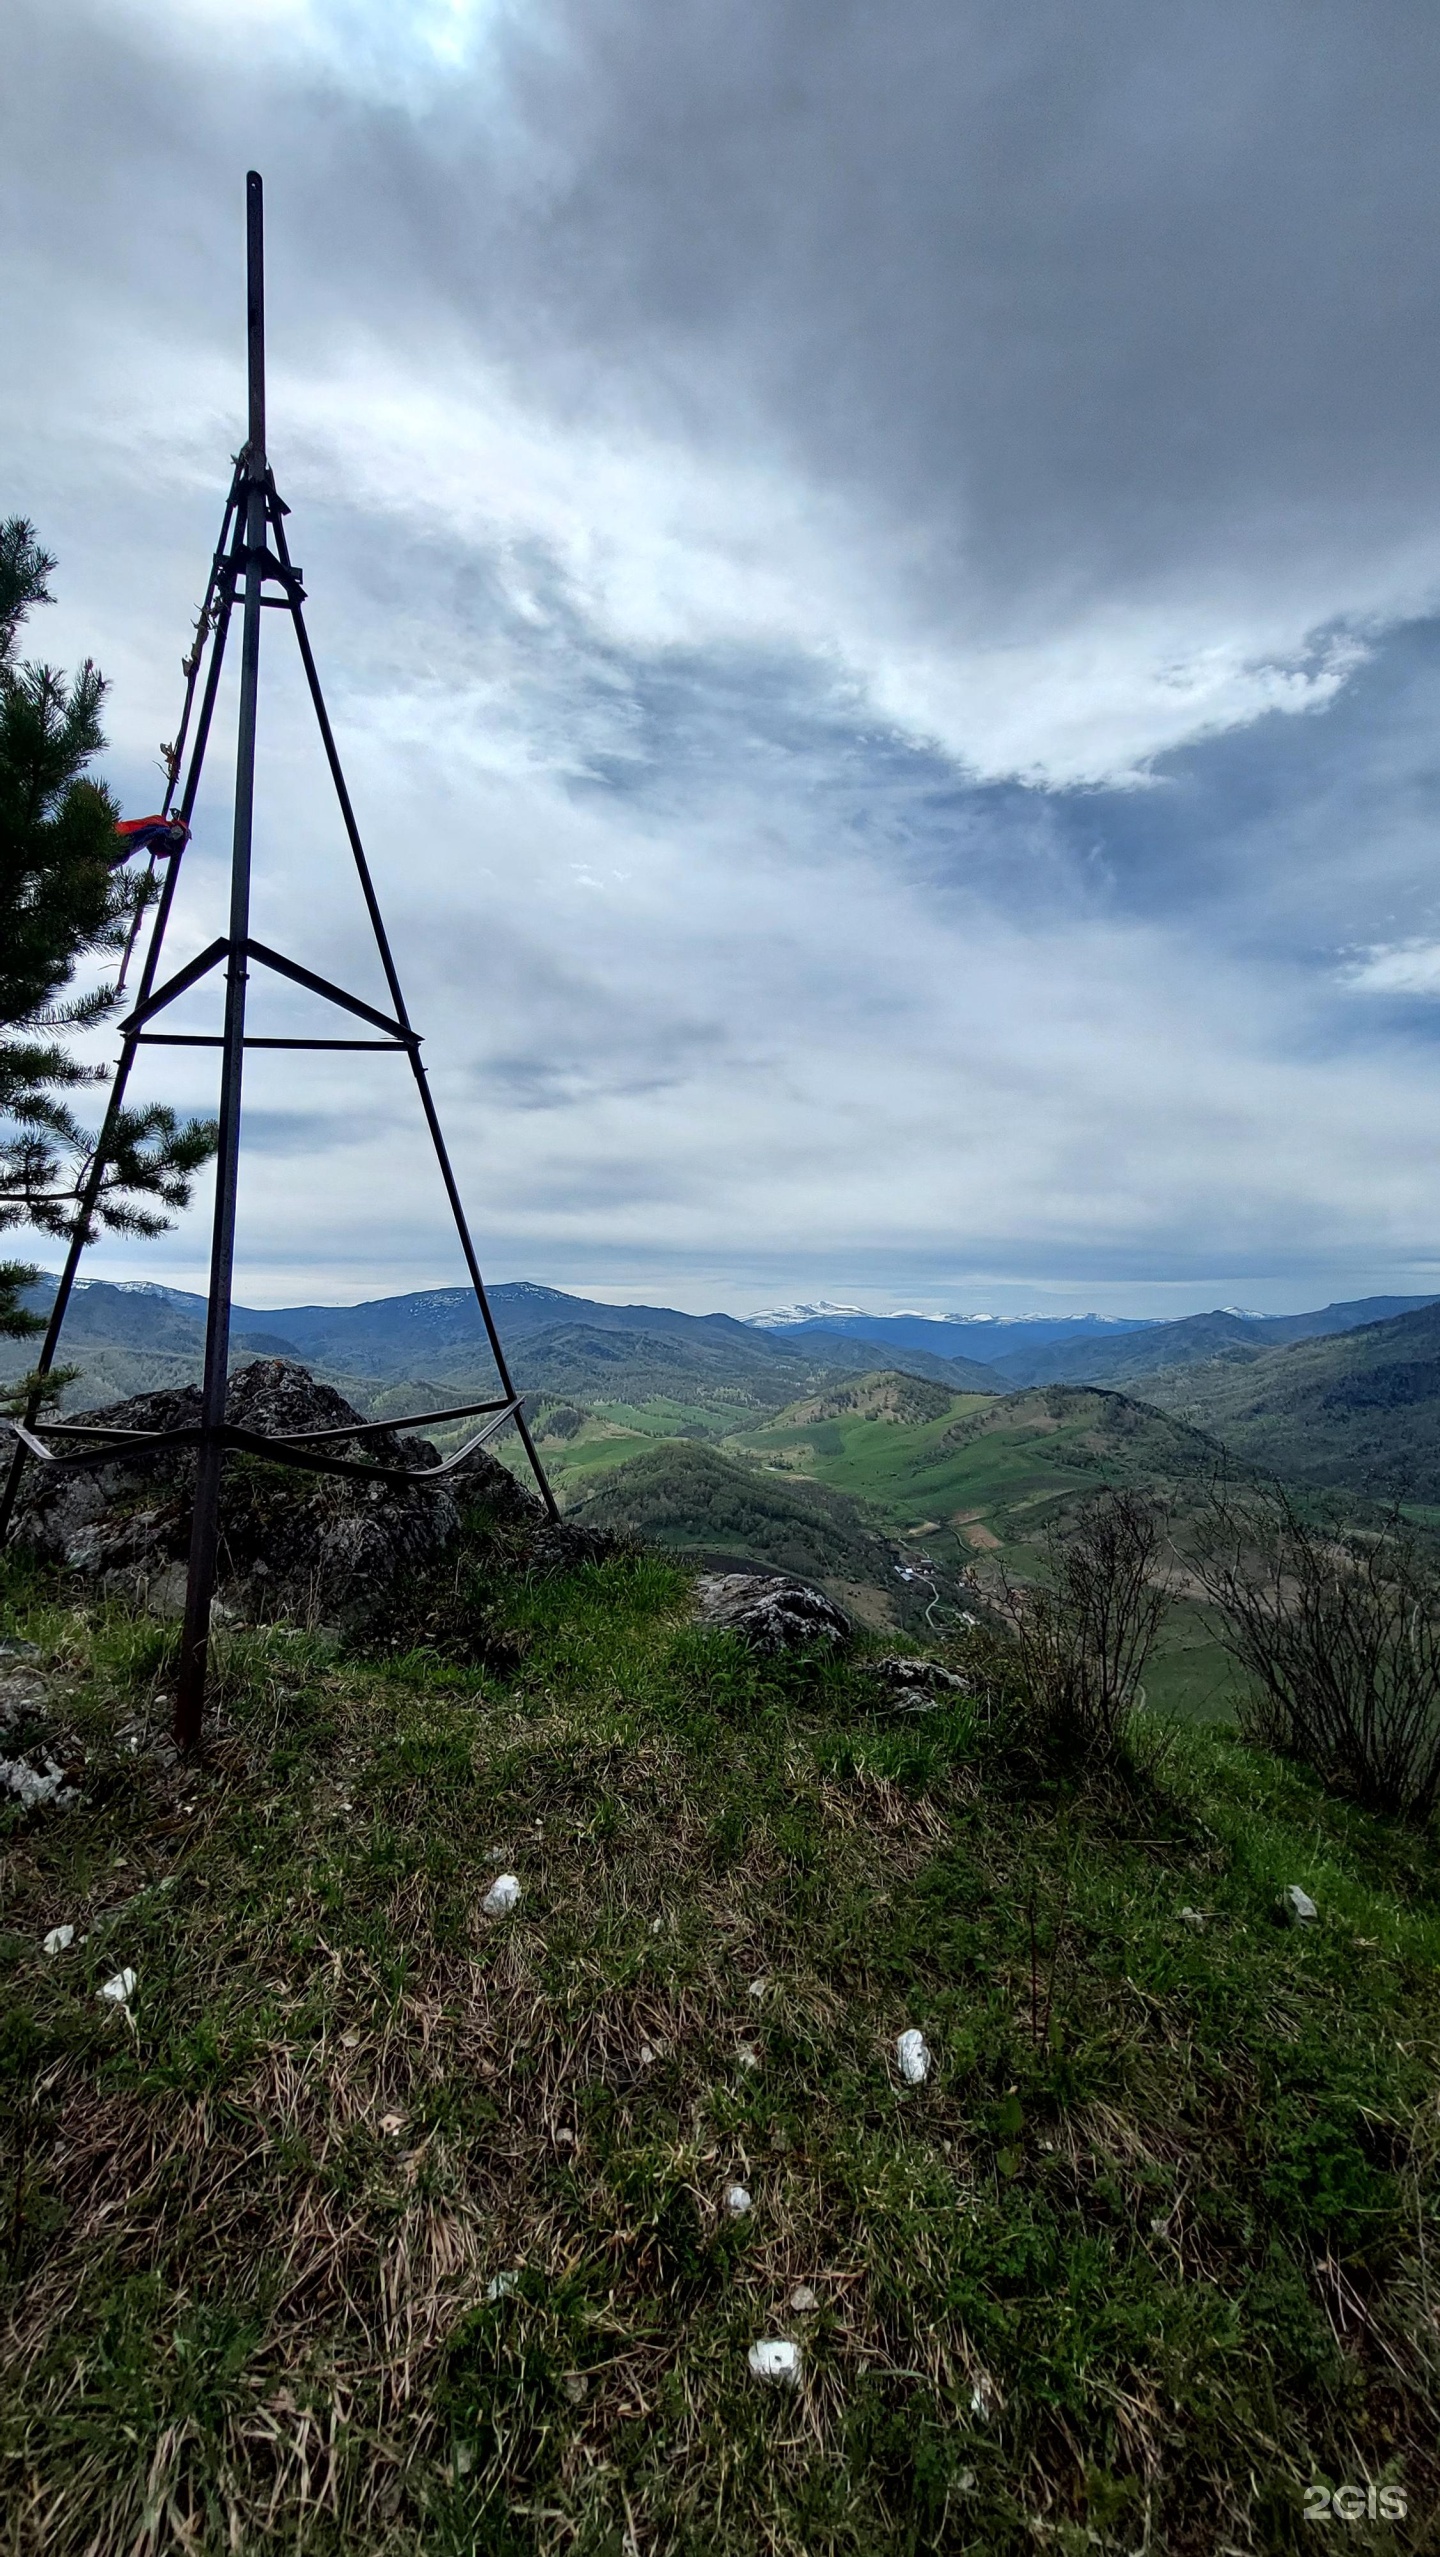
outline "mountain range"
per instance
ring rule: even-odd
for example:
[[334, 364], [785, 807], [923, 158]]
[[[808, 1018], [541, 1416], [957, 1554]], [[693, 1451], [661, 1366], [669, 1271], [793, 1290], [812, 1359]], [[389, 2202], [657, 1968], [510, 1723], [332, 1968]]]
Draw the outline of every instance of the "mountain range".
[[949, 1313], [933, 1317], [909, 1309], [877, 1314], [822, 1301], [814, 1305], [800, 1305], [760, 1312], [746, 1318], [751, 1327], [794, 1335], [824, 1331], [875, 1342], [891, 1353], [918, 1348], [946, 1358], [967, 1357], [990, 1363], [1021, 1344], [1035, 1349], [1048, 1344], [1111, 1338], [1118, 1334], [1153, 1328], [1151, 1318], [1098, 1315], [1053, 1316], [1037, 1313], [1009, 1316]]
[[[658, 1440], [721, 1439], [882, 1365], [960, 1395], [1003, 1395], [1058, 1385], [1118, 1390], [1200, 1428], [1242, 1458], [1301, 1482], [1440, 1504], [1440, 1299], [1372, 1297], [1287, 1316], [1259, 1316], [1222, 1309], [1166, 1324], [1093, 1318], [960, 1324], [921, 1315], [870, 1316], [837, 1309], [828, 1321], [751, 1322], [648, 1305], [609, 1305], [527, 1281], [496, 1286], [491, 1300], [516, 1380], [541, 1424], [568, 1434], [575, 1469], [596, 1475]], [[426, 1290], [349, 1306], [235, 1307], [233, 1359], [283, 1355], [301, 1360], [377, 1417], [488, 1391], [493, 1374], [479, 1312], [468, 1289]], [[204, 1298], [168, 1287], [92, 1281], [75, 1290], [61, 1354], [81, 1371], [65, 1397], [72, 1410], [198, 1376], [203, 1345]], [[0, 1342], [0, 1379], [21, 1373], [33, 1353], [25, 1342]], [[986, 1356], [942, 1354], [958, 1333]], [[36, 1311], [52, 1301], [53, 1278], [31, 1292]]]
[[1093, 1315], [1070, 1317], [995, 1317], [862, 1314], [836, 1307], [821, 1320], [804, 1309], [750, 1319], [792, 1343], [825, 1334], [878, 1345], [890, 1366], [901, 1353], [909, 1367], [916, 1352], [988, 1366], [1014, 1388], [1053, 1382], [1128, 1384], [1146, 1375], [1226, 1355], [1238, 1348], [1264, 1349], [1349, 1330], [1419, 1310], [1436, 1298], [1370, 1297], [1293, 1315], [1263, 1316], [1228, 1307], [1168, 1322]]
[[[732, 1423], [737, 1411], [776, 1410], [831, 1376], [862, 1373], [875, 1362], [867, 1343], [837, 1333], [778, 1337], [725, 1315], [692, 1316], [665, 1307], [608, 1305], [529, 1282], [494, 1287], [490, 1300], [517, 1384], [526, 1393], [622, 1404], [667, 1401], [677, 1406], [681, 1424], [710, 1416]], [[483, 1324], [471, 1290], [456, 1288], [418, 1292], [349, 1306], [233, 1307], [232, 1357], [289, 1356], [351, 1391], [369, 1408], [391, 1408], [397, 1388], [412, 1387], [434, 1401], [454, 1389], [457, 1399], [493, 1375]], [[61, 1357], [82, 1370], [66, 1397], [67, 1409], [78, 1409], [198, 1375], [203, 1351], [205, 1299], [162, 1286], [96, 1281], [77, 1286], [62, 1335]], [[906, 1363], [956, 1390], [993, 1391], [988, 1369], [916, 1349]], [[34, 1354], [30, 1343], [0, 1341], [0, 1379], [22, 1373]], [[48, 1276], [27, 1294], [30, 1309], [44, 1313], [53, 1301], [54, 1279]]]

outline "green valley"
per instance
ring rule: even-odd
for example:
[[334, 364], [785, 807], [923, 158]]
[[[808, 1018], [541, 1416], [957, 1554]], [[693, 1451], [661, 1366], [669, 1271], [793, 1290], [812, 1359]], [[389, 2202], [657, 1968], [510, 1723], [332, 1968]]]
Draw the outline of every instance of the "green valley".
[[[613, 1306], [524, 1281], [494, 1293], [547, 1469], [566, 1508], [685, 1552], [807, 1573], [873, 1616], [930, 1628], [1005, 1571], [1022, 1580], [1043, 1569], [1048, 1540], [1102, 1484], [1141, 1490], [1164, 1505], [1183, 1561], [1189, 1519], [1218, 1471], [1254, 1467], [1368, 1509], [1378, 1499], [1440, 1505], [1434, 1415], [1440, 1395], [1440, 1306], [1374, 1298], [1281, 1319], [1219, 1314], [1008, 1354], [994, 1367], [904, 1343], [905, 1368], [864, 1369], [876, 1341], [822, 1326], [780, 1331], [648, 1305]], [[488, 1391], [489, 1371], [467, 1292], [441, 1289], [357, 1306], [248, 1310], [237, 1323], [235, 1357], [298, 1356], [370, 1416], [386, 1418]], [[93, 1283], [75, 1297], [63, 1349], [82, 1369], [66, 1400], [73, 1409], [198, 1373], [201, 1301], [171, 1291]], [[1192, 1714], [1229, 1710], [1231, 1675], [1190, 1600], [1183, 1594], [1170, 1619], [1155, 1691]], [[0, 1375], [22, 1369], [28, 1350], [0, 1344]], [[460, 1424], [433, 1433], [448, 1453], [464, 1431]], [[952, 1332], [937, 1324], [918, 1327], [949, 1346]], [[818, 1492], [840, 1503], [819, 1523]], [[1014, 1375], [1024, 1365], [1068, 1374]]]
[[[681, 1553], [804, 1572], [852, 1602], [865, 1585], [892, 1621], [935, 1627], [996, 1590], [1001, 1572], [1023, 1581], [1045, 1570], [1048, 1541], [1101, 1486], [1141, 1490], [1164, 1506], [1182, 1559], [1192, 1519], [1227, 1458], [1206, 1433], [1128, 1397], [1094, 1388], [1052, 1386], [992, 1397], [962, 1394], [892, 1371], [837, 1385], [725, 1439], [718, 1450], [674, 1443], [659, 1449], [592, 1415], [576, 1438], [542, 1445], [567, 1504], [587, 1523], [642, 1534]], [[1152, 1701], [1201, 1719], [1232, 1712], [1234, 1672], [1185, 1588], [1183, 1576], [1150, 1681]], [[845, 1551], [837, 1550], [838, 1507], [820, 1534], [814, 1502], [821, 1491], [844, 1506]]]
[[1141, 1487], [1182, 1506], [1201, 1492], [1221, 1460], [1214, 1441], [1201, 1431], [1119, 1394], [1093, 1388], [1053, 1386], [993, 1397], [943, 1396], [904, 1377], [882, 1375], [796, 1405], [768, 1425], [734, 1436], [726, 1445], [776, 1468], [806, 1475], [879, 1504], [905, 1530], [938, 1540], [949, 1534], [962, 1554], [1019, 1560], [1041, 1547], [1049, 1527], [1103, 1483]]

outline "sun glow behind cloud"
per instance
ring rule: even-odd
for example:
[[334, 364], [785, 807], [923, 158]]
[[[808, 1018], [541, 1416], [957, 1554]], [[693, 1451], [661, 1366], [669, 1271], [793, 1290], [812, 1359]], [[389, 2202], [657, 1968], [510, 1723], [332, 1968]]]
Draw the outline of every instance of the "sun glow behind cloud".
[[319, 72], [341, 89], [356, 95], [421, 106], [437, 84], [474, 74], [495, 31], [510, 14], [509, 0], [246, 0], [238, 10], [231, 0], [118, 0], [113, 15], [149, 41], [213, 67], [218, 57], [254, 65], [258, 57], [283, 74]]

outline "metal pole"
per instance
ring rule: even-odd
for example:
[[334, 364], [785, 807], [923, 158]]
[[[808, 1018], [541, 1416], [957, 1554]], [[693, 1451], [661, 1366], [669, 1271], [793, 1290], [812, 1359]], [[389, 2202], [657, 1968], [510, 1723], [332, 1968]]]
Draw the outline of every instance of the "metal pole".
[[267, 536], [264, 372], [263, 193], [259, 174], [247, 174], [247, 321], [249, 380], [249, 436], [243, 460], [245, 584], [230, 911], [216, 1184], [199, 1450], [175, 1718], [176, 1743], [191, 1750], [200, 1742], [216, 1557], [230, 1330], [245, 1024], [262, 585]]
[[[34, 1372], [37, 1383], [25, 1407], [25, 1426], [33, 1428], [41, 1402], [39, 1385], [52, 1369], [81, 1258], [91, 1238], [90, 1230], [137, 1049], [136, 1040], [126, 1037], [116, 1068], [101, 1128], [77, 1208], [69, 1245]], [[201, 708], [180, 814], [188, 828], [197, 796], [221, 673], [234, 590], [233, 564], [223, 554], [236, 504], [237, 479], [228, 498], [207, 595], [207, 605], [219, 584], [221, 599]], [[181, 853], [170, 857], [134, 1002], [142, 1008], [153, 988], [178, 879]], [[0, 1497], [0, 1548], [7, 1537], [26, 1457], [25, 1445], [17, 1440]]]
[[[413, 1030], [340, 761], [300, 603], [292, 599], [291, 615], [324, 748], [396, 1016], [408, 1034]], [[412, 1034], [408, 1052], [420, 1099], [463, 1254], [504, 1393], [513, 1399], [515, 1390], [483, 1280], [477, 1255], [417, 1043]], [[523, 1412], [517, 1409], [515, 1424], [550, 1518], [558, 1523], [560, 1511]], [[283, 525], [277, 515], [275, 533], [278, 556], [289, 565]]]

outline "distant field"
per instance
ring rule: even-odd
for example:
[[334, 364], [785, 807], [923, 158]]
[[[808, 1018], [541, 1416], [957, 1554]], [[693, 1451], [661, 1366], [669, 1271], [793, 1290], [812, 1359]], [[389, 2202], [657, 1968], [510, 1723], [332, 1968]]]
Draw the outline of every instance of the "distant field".
[[873, 1502], [903, 1530], [925, 1529], [928, 1542], [989, 1566], [1033, 1559], [1052, 1523], [1105, 1483], [1150, 1489], [1189, 1507], [1213, 1470], [1215, 1451], [1200, 1435], [1137, 1403], [1092, 1389], [1051, 1387], [994, 1398], [952, 1396], [943, 1412], [920, 1422], [836, 1410], [833, 1398], [794, 1408], [769, 1425], [735, 1433], [724, 1442], [727, 1452], [747, 1454], [769, 1466], [804, 1475]]
[[[562, 1504], [569, 1504], [599, 1476], [654, 1448], [656, 1436], [608, 1423], [589, 1421], [577, 1437], [562, 1442], [541, 1439], [540, 1451], [548, 1476]], [[525, 1481], [530, 1479], [523, 1456], [516, 1445], [499, 1451]]]
[[[1182, 1423], [1122, 1396], [1090, 1388], [1045, 1387], [999, 1397], [951, 1393], [925, 1380], [883, 1373], [810, 1397], [774, 1418], [732, 1432], [715, 1451], [780, 1487], [816, 1485], [860, 1503], [913, 1556], [914, 1589], [900, 1588], [889, 1565], [876, 1564], [875, 1587], [896, 1619], [907, 1622], [929, 1593], [926, 1571], [932, 1567], [949, 1615], [957, 1574], [968, 1574], [983, 1591], [1005, 1572], [1022, 1581], [1043, 1568], [1048, 1533], [1105, 1484], [1142, 1489], [1167, 1503], [1182, 1552], [1191, 1518], [1218, 1461], [1212, 1443]], [[599, 1503], [609, 1524], [627, 1518], [668, 1544], [714, 1551], [722, 1542], [709, 1495], [689, 1520], [683, 1486], [709, 1480], [702, 1462], [665, 1479], [665, 1498], [657, 1508], [649, 1461], [698, 1419], [692, 1407], [658, 1398], [645, 1404], [592, 1407], [573, 1436], [542, 1441], [544, 1458], [566, 1506]], [[1146, 1684], [1151, 1703], [1196, 1721], [1233, 1720], [1235, 1700], [1231, 1666], [1192, 1602], [1176, 1604]], [[746, 1529], [753, 1558], [791, 1569], [794, 1522], [781, 1504], [768, 1528], [757, 1513]], [[839, 1562], [816, 1557], [811, 1569], [834, 1580]]]
[[589, 1407], [597, 1418], [639, 1433], [648, 1439], [674, 1437], [688, 1430], [703, 1431], [709, 1436], [716, 1434], [717, 1424], [713, 1409], [696, 1403], [688, 1403], [665, 1396], [657, 1396], [640, 1403], [596, 1402]]
[[724, 1441], [727, 1452], [746, 1453], [780, 1470], [794, 1471], [879, 1504], [903, 1528], [934, 1517], [948, 1523], [951, 1513], [982, 1498], [988, 1507], [999, 1466], [997, 1449], [979, 1468], [970, 1454], [953, 1445], [954, 1423], [987, 1409], [988, 1398], [968, 1395], [948, 1398], [942, 1416], [917, 1423], [862, 1416], [827, 1416], [806, 1422], [787, 1412], [767, 1427], [736, 1432]]
[[[983, 1587], [1005, 1569], [1022, 1579], [1034, 1575], [1050, 1528], [1106, 1483], [1154, 1492], [1173, 1504], [1182, 1544], [1186, 1519], [1213, 1468], [1213, 1451], [1197, 1434], [1125, 1398], [1081, 1388], [1045, 1388], [1002, 1397], [955, 1396], [935, 1416], [912, 1423], [878, 1412], [838, 1409], [839, 1397], [816, 1398], [764, 1427], [733, 1435], [726, 1448], [868, 1500], [942, 1568], [968, 1567]], [[1181, 1602], [1170, 1616], [1146, 1684], [1151, 1704], [1197, 1721], [1231, 1721], [1235, 1710], [1235, 1672], [1193, 1603]]]

